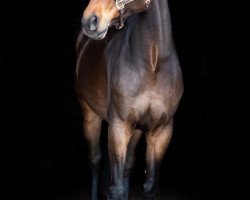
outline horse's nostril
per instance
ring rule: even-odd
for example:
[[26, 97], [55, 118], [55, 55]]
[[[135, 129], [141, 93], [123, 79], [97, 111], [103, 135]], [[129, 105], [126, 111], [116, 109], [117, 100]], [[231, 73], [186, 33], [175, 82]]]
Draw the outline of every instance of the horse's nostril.
[[94, 31], [97, 30], [99, 23], [99, 18], [95, 15], [94, 15], [90, 17], [89, 22], [89, 27], [90, 31]]

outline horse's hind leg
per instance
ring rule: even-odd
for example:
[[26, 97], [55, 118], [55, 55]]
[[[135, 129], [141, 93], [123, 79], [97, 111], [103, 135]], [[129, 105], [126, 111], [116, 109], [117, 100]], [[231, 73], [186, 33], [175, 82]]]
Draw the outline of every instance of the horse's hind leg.
[[171, 120], [166, 127], [159, 132], [155, 133], [148, 133], [146, 136], [147, 143], [146, 156], [146, 181], [144, 185], [143, 186], [144, 189], [143, 194], [143, 199], [146, 200], [155, 200], [157, 195], [158, 183], [160, 167], [161, 162], [163, 158], [168, 146], [171, 139], [172, 133], [173, 121]]
[[131, 137], [130, 141], [127, 148], [126, 160], [125, 165], [124, 179], [125, 195], [125, 200], [128, 200], [129, 194], [129, 185], [130, 173], [134, 165], [135, 161], [135, 153], [136, 147], [141, 137], [142, 133], [143, 132], [139, 130], [135, 130], [132, 136]]
[[100, 148], [100, 136], [102, 120], [98, 115], [96, 115], [86, 103], [82, 101], [80, 101], [80, 105], [82, 110], [83, 118], [83, 131], [84, 137], [87, 143], [90, 163], [91, 164], [92, 176], [92, 186], [91, 191], [92, 189], [91, 195], [91, 199], [93, 200], [97, 200], [98, 198], [98, 185], [100, 166], [101, 155]]

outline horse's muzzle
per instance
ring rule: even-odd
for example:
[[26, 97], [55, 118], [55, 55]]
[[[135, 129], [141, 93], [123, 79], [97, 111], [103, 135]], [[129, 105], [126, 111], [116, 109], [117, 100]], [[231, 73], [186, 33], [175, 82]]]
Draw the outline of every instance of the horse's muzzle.
[[95, 15], [92, 15], [86, 19], [83, 15], [81, 22], [82, 22], [82, 26], [84, 27], [85, 31], [90, 32], [88, 33], [92, 33], [94, 32], [98, 29], [99, 25], [99, 21], [100, 21], [98, 16]]
[[91, 38], [96, 40], [100, 40], [104, 38], [107, 32], [107, 30], [102, 31], [98, 31], [100, 21], [98, 16], [94, 15], [92, 15], [86, 19], [83, 15], [83, 17], [81, 21], [82, 22], [82, 26], [84, 34]]

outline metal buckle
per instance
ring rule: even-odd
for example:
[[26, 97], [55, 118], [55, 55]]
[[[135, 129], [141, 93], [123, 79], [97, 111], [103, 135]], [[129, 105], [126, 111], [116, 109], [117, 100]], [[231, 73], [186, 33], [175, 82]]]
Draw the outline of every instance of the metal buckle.
[[118, 0], [114, 3], [116, 3], [116, 6], [119, 11], [123, 9], [124, 9], [125, 4], [124, 0]]

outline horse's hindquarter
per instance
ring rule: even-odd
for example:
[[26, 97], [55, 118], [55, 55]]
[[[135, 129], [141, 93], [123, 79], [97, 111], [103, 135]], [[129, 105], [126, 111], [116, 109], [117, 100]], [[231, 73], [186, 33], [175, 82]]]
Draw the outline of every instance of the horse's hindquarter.
[[[75, 82], [75, 86], [77, 97], [79, 101], [85, 101], [92, 110], [98, 115], [104, 119], [106, 119], [107, 107], [107, 74], [106, 67], [104, 59], [104, 50], [106, 45], [104, 41], [93, 41], [95, 40], [81, 38], [78, 42], [82, 42], [85, 44], [78, 45], [77, 65], [76, 78]], [[86, 37], [81, 35], [78, 37]]]

